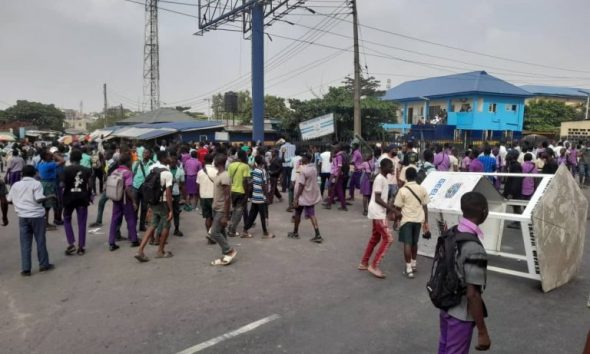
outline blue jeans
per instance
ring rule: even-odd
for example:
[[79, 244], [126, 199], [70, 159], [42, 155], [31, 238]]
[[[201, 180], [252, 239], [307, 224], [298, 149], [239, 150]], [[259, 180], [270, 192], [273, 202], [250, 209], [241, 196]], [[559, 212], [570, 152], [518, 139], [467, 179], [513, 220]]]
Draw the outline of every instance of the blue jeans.
[[31, 263], [32, 241], [34, 236], [37, 246], [37, 254], [40, 267], [45, 267], [49, 265], [49, 259], [46, 245], [45, 226], [45, 217], [39, 217], [37, 218], [19, 218], [19, 219], [21, 254], [21, 267], [22, 271], [31, 271]]

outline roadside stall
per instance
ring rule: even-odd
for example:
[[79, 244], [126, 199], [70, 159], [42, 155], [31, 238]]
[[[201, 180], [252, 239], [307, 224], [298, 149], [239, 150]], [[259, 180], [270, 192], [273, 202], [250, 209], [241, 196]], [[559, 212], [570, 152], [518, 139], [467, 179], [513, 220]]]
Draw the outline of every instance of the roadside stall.
[[[575, 275], [581, 263], [586, 232], [586, 219], [588, 208], [588, 201], [569, 171], [562, 165], [555, 175], [533, 175], [539, 179], [538, 185], [530, 200], [509, 200], [502, 197], [493, 186], [488, 177], [532, 177], [526, 174], [442, 172], [432, 172], [422, 183], [429, 193], [431, 201], [428, 206], [429, 210], [429, 224], [433, 238], [419, 240], [419, 254], [433, 258], [437, 238], [445, 228], [456, 225], [461, 214], [460, 201], [462, 195], [471, 191], [481, 192], [488, 200], [490, 213], [486, 221], [481, 227], [485, 235], [483, 244], [490, 258], [488, 270], [541, 281], [543, 291], [547, 292], [569, 282]], [[506, 222], [516, 222], [521, 226], [516, 231], [505, 228]], [[514, 213], [512, 206], [517, 205], [525, 210], [520, 214]], [[522, 252], [517, 251], [518, 247], [514, 247], [517, 238], [521, 239]], [[517, 267], [511, 266], [511, 261], [516, 262]]]

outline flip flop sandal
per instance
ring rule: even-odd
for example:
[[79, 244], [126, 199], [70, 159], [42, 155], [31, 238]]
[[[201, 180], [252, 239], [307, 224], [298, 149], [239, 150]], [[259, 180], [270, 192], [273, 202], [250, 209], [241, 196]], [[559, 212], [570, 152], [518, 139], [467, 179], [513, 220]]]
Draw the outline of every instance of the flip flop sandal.
[[135, 255], [135, 257], [140, 263], [144, 263], [149, 261], [149, 258], [147, 256], [143, 255]]
[[412, 272], [403, 271], [403, 273], [401, 273], [409, 279], [414, 279], [414, 273]]
[[69, 245], [65, 251], [65, 254], [69, 256], [74, 255], [76, 253], [76, 249], [75, 246], [71, 245], [70, 247]]
[[212, 266], [226, 266], [230, 264], [235, 256], [224, 255], [222, 258], [217, 259], [212, 262], [211, 263]]
[[248, 233], [242, 233], [240, 237], [241, 238], [252, 238], [253, 236], [252, 234]]
[[228, 264], [229, 263], [226, 263], [222, 257], [211, 262], [210, 265], [215, 266], [224, 266]]
[[169, 251], [168, 251], [163, 254], [158, 254], [154, 257], [157, 258], [172, 258], [173, 256], [173, 254]]
[[361, 263], [357, 268], [359, 270], [360, 270], [364, 271], [368, 269], [368, 265], [365, 265]]
[[382, 272], [375, 269], [369, 266], [367, 269], [372, 275], [380, 279], [385, 279], [386, 277], [386, 275]]
[[272, 235], [264, 235], [263, 234], [262, 239], [272, 239], [276, 237], [274, 234], [270, 234]]

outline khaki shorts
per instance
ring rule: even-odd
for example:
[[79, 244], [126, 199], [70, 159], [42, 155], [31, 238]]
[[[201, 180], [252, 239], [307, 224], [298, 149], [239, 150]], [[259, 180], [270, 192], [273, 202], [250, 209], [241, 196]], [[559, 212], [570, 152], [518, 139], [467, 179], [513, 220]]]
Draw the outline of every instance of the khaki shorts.
[[151, 226], [155, 228], [161, 227], [163, 229], [169, 229], [171, 225], [167, 218], [169, 211], [168, 207], [166, 203], [161, 203], [155, 206], [150, 206], [152, 211]]

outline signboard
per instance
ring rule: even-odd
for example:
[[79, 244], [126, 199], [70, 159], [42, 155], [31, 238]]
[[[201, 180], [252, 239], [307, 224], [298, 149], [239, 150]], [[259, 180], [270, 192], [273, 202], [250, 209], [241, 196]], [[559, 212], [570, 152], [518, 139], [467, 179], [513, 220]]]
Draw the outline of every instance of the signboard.
[[301, 134], [302, 140], [308, 140], [317, 138], [328, 135], [333, 134], [335, 130], [334, 127], [334, 117], [332, 113], [322, 116], [306, 121], [300, 123], [299, 127]]
[[[426, 256], [433, 257], [437, 239], [442, 233], [445, 227], [450, 227], [457, 224], [462, 214], [460, 204], [461, 197], [467, 192], [474, 191], [482, 193], [488, 201], [488, 207], [491, 212], [506, 212], [506, 205], [503, 198], [495, 189], [489, 180], [480, 174], [472, 173], [440, 172], [436, 171], [430, 173], [421, 184], [429, 193], [430, 201], [428, 205], [429, 211], [429, 223], [432, 239], [419, 239], [419, 253]], [[503, 220], [489, 217], [480, 227], [486, 236], [482, 242], [487, 251], [500, 251], [501, 233], [503, 226]]]
[[215, 141], [221, 141], [226, 142], [230, 140], [229, 137], [229, 133], [227, 132], [215, 132]]

